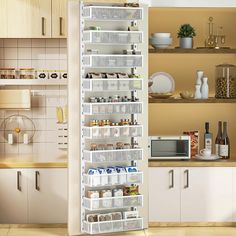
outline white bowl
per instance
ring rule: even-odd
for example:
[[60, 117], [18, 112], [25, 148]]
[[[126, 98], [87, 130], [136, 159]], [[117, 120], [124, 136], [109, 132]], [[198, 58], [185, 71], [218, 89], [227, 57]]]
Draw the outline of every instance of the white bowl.
[[154, 33], [153, 32], [152, 37], [164, 37], [169, 38], [171, 34], [172, 33]]
[[172, 38], [159, 37], [157, 38], [153, 37], [155, 38], [151, 38], [150, 41], [151, 44], [172, 44]]
[[158, 48], [162, 49], [167, 48], [171, 45], [169, 44], [151, 44], [154, 48]]

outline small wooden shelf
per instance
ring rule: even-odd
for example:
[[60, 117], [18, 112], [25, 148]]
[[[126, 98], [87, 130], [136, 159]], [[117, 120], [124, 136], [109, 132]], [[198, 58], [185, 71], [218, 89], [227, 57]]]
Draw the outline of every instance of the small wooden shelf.
[[16, 86], [29, 85], [40, 85], [67, 85], [68, 79], [47, 79], [43, 80], [39, 79], [0, 79], [0, 86], [8, 86], [12, 85]]
[[236, 99], [219, 99], [215, 98], [203, 99], [187, 99], [175, 98], [157, 99], [153, 98], [149, 98], [149, 103], [177, 103], [181, 104], [182, 103], [236, 103]]
[[168, 48], [164, 49], [149, 49], [149, 53], [153, 53], [162, 54], [166, 53], [169, 54], [205, 54], [236, 54], [236, 49], [226, 48], [215, 49], [205, 48], [195, 48], [191, 49], [173, 48]]

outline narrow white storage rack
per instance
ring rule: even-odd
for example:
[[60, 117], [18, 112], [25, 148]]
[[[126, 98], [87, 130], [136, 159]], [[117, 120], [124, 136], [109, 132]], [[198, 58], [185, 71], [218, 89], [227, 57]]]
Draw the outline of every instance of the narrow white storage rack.
[[[139, 121], [139, 116], [143, 114], [143, 106], [142, 97], [138, 97], [138, 91], [143, 91], [143, 80], [142, 75], [137, 75], [137, 68], [143, 68], [143, 57], [142, 52], [138, 50], [138, 45], [143, 43], [143, 32], [136, 29], [138, 21], [143, 19], [143, 8], [139, 7], [131, 7], [96, 5], [85, 5], [81, 1], [81, 31], [80, 44], [81, 52], [80, 57], [82, 62], [80, 67], [81, 75], [81, 131], [82, 135], [81, 142], [81, 194], [81, 232], [92, 234], [107, 233], [143, 229], [143, 218], [137, 214], [131, 218], [127, 217], [125, 212], [137, 212], [139, 207], [143, 207], [143, 196], [138, 189], [139, 184], [143, 184], [143, 172], [138, 169], [137, 162], [143, 160], [143, 148], [138, 145], [138, 141], [143, 135], [143, 126]], [[107, 102], [89, 102], [91, 97], [111, 97], [115, 95], [132, 98], [126, 102], [111, 101]], [[102, 78], [88, 78], [87, 74], [92, 72], [101, 73], [101, 69], [105, 73], [113, 73], [130, 75], [123, 78]], [[112, 25], [115, 21], [119, 21], [126, 28], [122, 30], [117, 30], [117, 25], [112, 29]], [[108, 144], [112, 149], [93, 150], [92, 146], [99, 146], [100, 142], [106, 148]], [[88, 48], [95, 49], [97, 44], [100, 53], [86, 54]], [[103, 214], [111, 217], [106, 221], [101, 221], [99, 216]], [[126, 144], [121, 149], [113, 148], [120, 143]], [[105, 196], [101, 194], [108, 190], [113, 195]], [[132, 50], [132, 54], [122, 54], [124, 50]], [[98, 30], [91, 30], [91, 26], [94, 26], [95, 21]], [[111, 122], [105, 125], [101, 125], [101, 120]], [[118, 213], [119, 220], [111, 215]], [[123, 195], [114, 195], [117, 190]], [[122, 120], [129, 121], [125, 124], [118, 121]], [[128, 26], [134, 29], [134, 31], [128, 31]], [[99, 120], [96, 126], [92, 121]], [[95, 221], [88, 220], [92, 217], [95, 217]], [[109, 168], [116, 172], [108, 172]], [[97, 172], [103, 168], [103, 172]], [[134, 192], [129, 193], [132, 188]], [[120, 167], [122, 171], [117, 171]], [[100, 26], [104, 27], [101, 31]], [[109, 25], [109, 29], [105, 28]]]

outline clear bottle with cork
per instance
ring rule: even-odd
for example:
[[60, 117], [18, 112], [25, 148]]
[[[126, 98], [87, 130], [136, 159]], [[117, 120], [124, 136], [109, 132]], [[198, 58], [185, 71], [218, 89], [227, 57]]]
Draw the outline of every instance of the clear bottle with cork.
[[207, 122], [205, 123], [205, 127], [204, 142], [204, 148], [207, 149], [211, 150], [212, 152], [212, 133], [209, 132], [209, 122]]

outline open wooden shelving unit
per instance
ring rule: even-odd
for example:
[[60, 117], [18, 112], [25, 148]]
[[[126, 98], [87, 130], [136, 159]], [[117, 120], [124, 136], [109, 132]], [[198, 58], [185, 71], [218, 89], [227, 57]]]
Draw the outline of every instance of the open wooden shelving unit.
[[165, 104], [172, 103], [177, 103], [181, 104], [188, 103], [221, 103], [236, 103], [236, 98], [234, 99], [220, 99], [212, 97], [211, 98], [205, 99], [190, 99], [172, 98], [159, 98], [161, 99], [153, 98], [149, 98], [149, 103], [167, 103]]
[[156, 53], [165, 54], [163, 53], [172, 54], [236, 54], [236, 49], [226, 48], [215, 49], [213, 48], [196, 48], [190, 49], [174, 48], [156, 49], [150, 48], [149, 51], [149, 53]]

